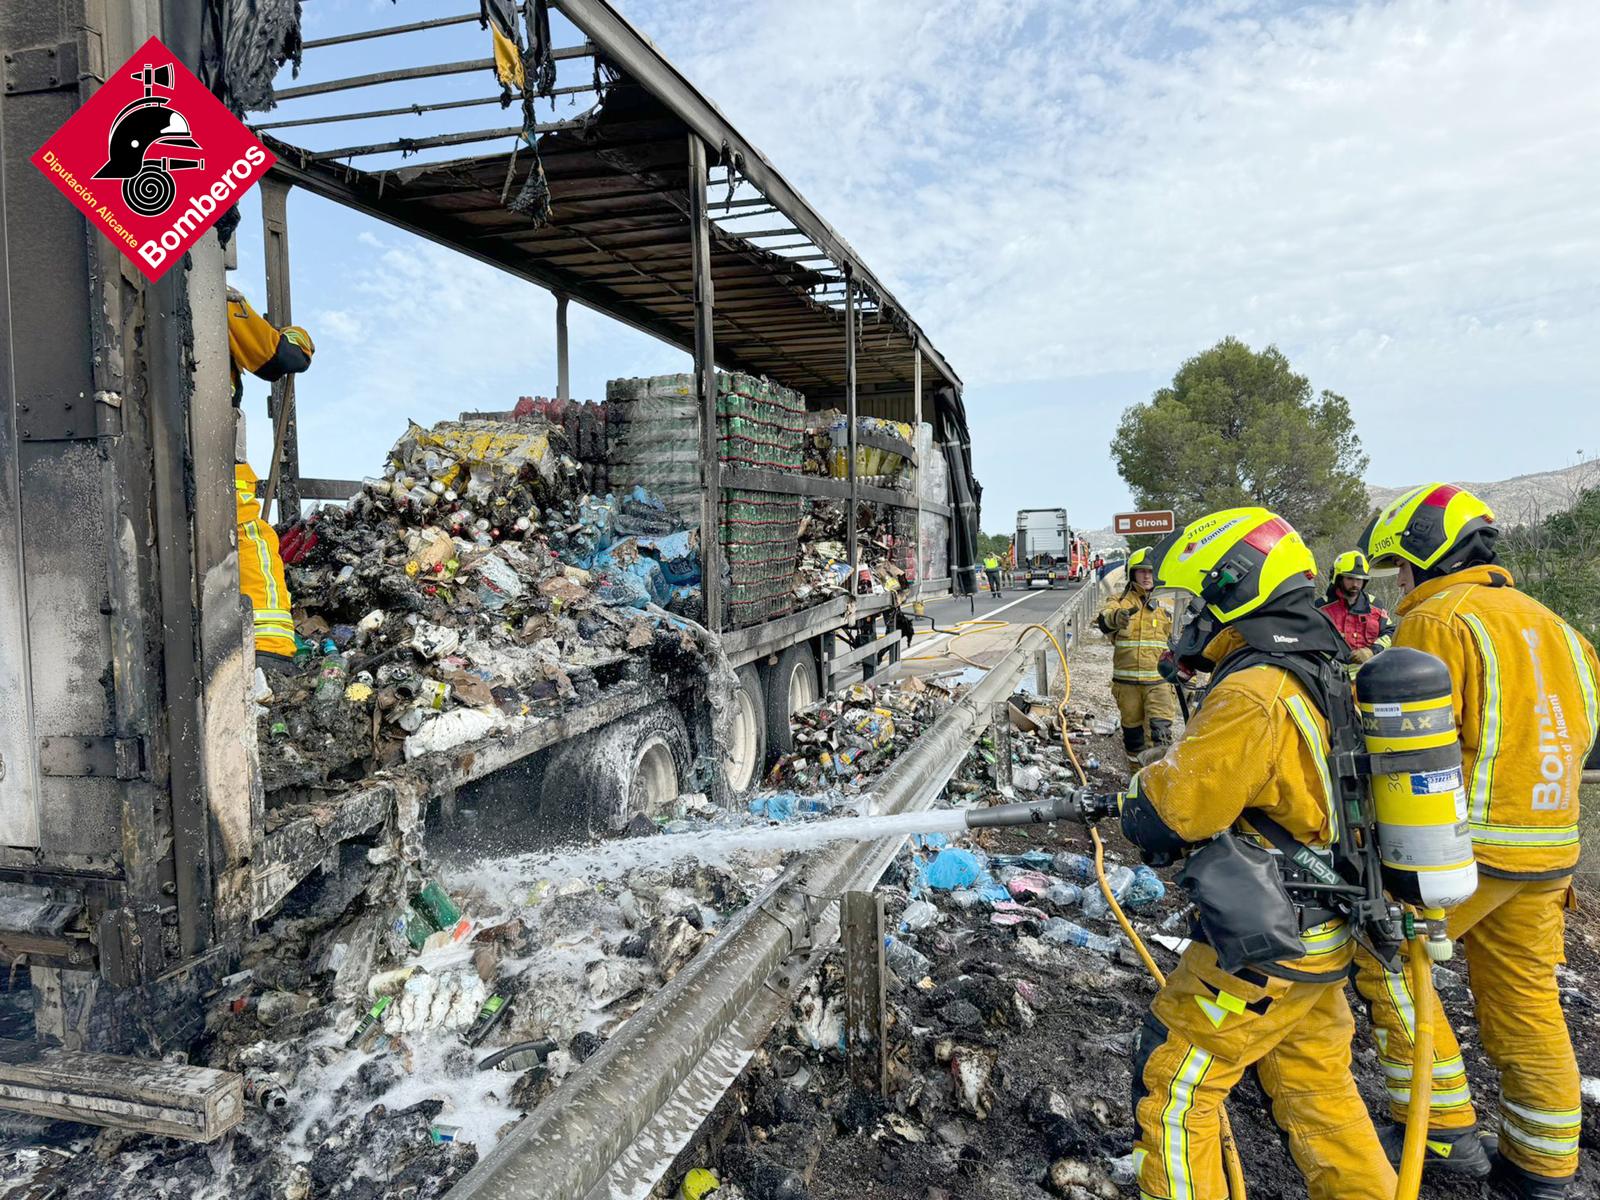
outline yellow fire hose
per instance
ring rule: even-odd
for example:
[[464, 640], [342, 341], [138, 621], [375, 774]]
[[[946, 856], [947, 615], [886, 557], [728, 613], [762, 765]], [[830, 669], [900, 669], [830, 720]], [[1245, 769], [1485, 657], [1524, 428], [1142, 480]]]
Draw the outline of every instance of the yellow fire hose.
[[1395, 1194], [1397, 1200], [1415, 1200], [1419, 1190], [1426, 1151], [1433, 1077], [1432, 1065], [1434, 1032], [1433, 1021], [1434, 996], [1431, 963], [1424, 933], [1419, 929], [1409, 944], [1408, 963], [1415, 1015], [1414, 1047], [1410, 1096], [1408, 1100], [1406, 1128]]
[[912, 656], [902, 660], [907, 662], [922, 661], [936, 661], [942, 658], [951, 657], [956, 658], [969, 665], [983, 669], [982, 665], [953, 650], [954, 644], [963, 637], [970, 635], [1009, 627], [1009, 622], [991, 619], [970, 619], [955, 624], [946, 630], [935, 629], [933, 633], [953, 635], [942, 653]]
[[[1165, 976], [1130, 922], [1111, 889], [1104, 865], [1104, 845], [1098, 830], [1091, 827], [1090, 832], [1094, 847], [1094, 864], [1100, 890], [1120, 927], [1158, 987], [1165, 986]], [[1062, 745], [1082, 787], [1088, 788], [1087, 777], [1072, 747], [1067, 727], [1067, 705], [1071, 692], [1071, 673], [1064, 650], [1051, 631], [1040, 624], [1032, 624], [1027, 629], [1040, 629], [1056, 649], [1061, 666], [1064, 684], [1063, 696], [1057, 708]], [[1221, 1105], [1218, 1111], [1220, 1141], [1230, 1200], [1246, 1200], [1246, 1189], [1242, 1167], [1226, 1107]]]
[[[1420, 929], [1410, 941], [1408, 968], [1416, 1013], [1411, 1088], [1407, 1112], [1406, 1131], [1394, 1200], [1417, 1200], [1425, 1156], [1432, 1087], [1433, 1025], [1432, 1015], [1434, 1002], [1431, 967], [1425, 934]], [[1095, 868], [1100, 890], [1116, 920], [1158, 987], [1165, 985], [1165, 977], [1114, 896], [1104, 866], [1104, 845], [1098, 830], [1091, 827]], [[1225, 1105], [1219, 1109], [1220, 1140], [1230, 1200], [1246, 1200], [1246, 1188], [1241, 1163]], [[1032, 623], [1023, 632], [1036, 628], [1045, 634], [1059, 655], [1065, 690], [1057, 709], [1062, 745], [1082, 787], [1089, 784], [1068, 737], [1066, 708], [1071, 692], [1071, 673], [1064, 650], [1048, 628]]]

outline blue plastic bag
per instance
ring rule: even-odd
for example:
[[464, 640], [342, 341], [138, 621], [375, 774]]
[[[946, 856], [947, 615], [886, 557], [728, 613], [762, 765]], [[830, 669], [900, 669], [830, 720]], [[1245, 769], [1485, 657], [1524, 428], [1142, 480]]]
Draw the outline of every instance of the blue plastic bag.
[[686, 585], [699, 584], [703, 575], [698, 551], [691, 543], [691, 532], [686, 530], [664, 535], [641, 535], [636, 539], [640, 550], [658, 560], [665, 578], [674, 585]]
[[983, 861], [972, 851], [956, 848], [944, 848], [932, 860], [924, 865], [920, 873], [921, 881], [928, 887], [945, 891], [972, 886], [988, 874]]

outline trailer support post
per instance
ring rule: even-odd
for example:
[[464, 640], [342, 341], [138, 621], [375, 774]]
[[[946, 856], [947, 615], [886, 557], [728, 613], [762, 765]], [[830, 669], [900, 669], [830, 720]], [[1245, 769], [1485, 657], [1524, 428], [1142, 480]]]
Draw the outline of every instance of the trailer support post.
[[856, 291], [852, 273], [847, 266], [845, 296], [845, 376], [847, 443], [847, 475], [849, 486], [849, 510], [847, 520], [848, 553], [850, 574], [848, 592], [853, 610], [859, 590], [858, 510], [859, 502], [857, 462], [858, 450], [856, 360]]
[[[300, 520], [301, 510], [297, 434], [294, 409], [295, 385], [292, 372], [273, 383], [268, 409], [274, 428], [273, 457], [269, 467], [267, 488], [262, 503], [262, 519], [269, 522], [271, 505], [278, 500], [280, 522]], [[287, 226], [287, 196], [291, 185], [269, 176], [260, 180], [265, 259], [267, 316], [274, 326], [281, 328], [292, 323], [289, 248]]]
[[[924, 514], [922, 505], [924, 476], [927, 464], [921, 460], [920, 450], [914, 477], [916, 481], [916, 527], [914, 551], [914, 558], [916, 585], [914, 595], [921, 596], [925, 579], [922, 547]], [[920, 345], [915, 345], [913, 352], [913, 403], [914, 407], [913, 446], [920, 446], [920, 428], [923, 419], [922, 404], [922, 355]], [[933, 453], [932, 440], [930, 436], [929, 455]]]
[[711, 230], [707, 206], [707, 172], [706, 147], [699, 135], [691, 131], [688, 136], [688, 169], [695, 328], [695, 375], [700, 403], [701, 512], [700, 533], [706, 626], [714, 632], [721, 632], [723, 606], [720, 523], [721, 507], [714, 327], [714, 296], [710, 251]]
[[557, 367], [557, 400], [567, 401], [571, 399], [570, 382], [568, 319], [569, 296], [558, 293], [556, 297], [556, 345]]

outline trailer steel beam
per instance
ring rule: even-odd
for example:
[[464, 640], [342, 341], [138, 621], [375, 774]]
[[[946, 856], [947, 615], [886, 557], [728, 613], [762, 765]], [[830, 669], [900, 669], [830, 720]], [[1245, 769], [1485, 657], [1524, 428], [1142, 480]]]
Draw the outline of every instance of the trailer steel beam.
[[555, 296], [557, 379], [557, 398], [563, 401], [570, 400], [570, 377], [568, 319], [569, 298], [563, 293], [559, 293]]
[[395, 26], [359, 31], [306, 41], [302, 45], [302, 49], [307, 50], [439, 28], [482, 20], [479, 13], [467, 13], [461, 15], [439, 18]]
[[[755, 188], [836, 262], [849, 263], [857, 280], [903, 314], [907, 311], [865, 266], [856, 252], [750, 142], [644, 37], [606, 0], [554, 0], [554, 6], [614, 63], [664, 103], [712, 146], [720, 147], [732, 171]], [[907, 320], [914, 337], [938, 373], [959, 392], [964, 388], [959, 377], [908, 315]]]
[[[388, 142], [345, 147], [329, 150], [312, 152], [306, 155], [306, 160], [312, 162], [374, 155], [399, 151], [406, 152], [485, 141], [491, 141], [506, 137], [520, 137], [524, 131], [522, 126], [513, 126], [411, 138], [402, 138]], [[579, 119], [533, 125], [533, 132], [538, 134], [580, 127], [585, 123]]]
[[[924, 470], [927, 465], [919, 461], [915, 477], [915, 487], [917, 507], [916, 524], [917, 535], [914, 551], [914, 562], [916, 577], [916, 595], [921, 596], [924, 579], [924, 565], [922, 552], [924, 508]], [[920, 350], [913, 348], [913, 401], [914, 411], [913, 434], [914, 444], [920, 446], [920, 427], [922, 423], [922, 358]], [[937, 453], [932, 448], [932, 442], [930, 437], [930, 453]]]
[[[483, 106], [502, 103], [500, 95], [487, 97], [426, 104], [414, 104], [400, 107], [351, 113], [345, 113], [253, 124], [249, 127], [254, 133], [283, 128], [301, 127], [405, 115], [420, 115], [425, 113]], [[555, 88], [548, 94], [552, 97], [596, 91], [593, 84]]]
[[[433, 78], [494, 68], [495, 59], [485, 58], [403, 68], [331, 80], [275, 91], [274, 99], [279, 102], [311, 96], [423, 78]], [[592, 43], [576, 47], [559, 48], [552, 53], [553, 59], [560, 60], [586, 57], [596, 52]]]

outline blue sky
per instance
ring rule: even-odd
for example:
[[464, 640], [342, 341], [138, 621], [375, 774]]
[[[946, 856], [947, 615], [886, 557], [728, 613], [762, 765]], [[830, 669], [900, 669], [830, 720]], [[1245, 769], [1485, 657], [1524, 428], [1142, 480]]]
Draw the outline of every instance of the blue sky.
[[[1585, 0], [1413, 0], [1351, 4], [1177, 0], [620, 0], [619, 7], [722, 108], [875, 268], [963, 377], [988, 530], [1005, 529], [1015, 508], [1064, 504], [1083, 527], [1101, 526], [1128, 497], [1106, 454], [1121, 409], [1148, 397], [1184, 359], [1227, 335], [1281, 347], [1313, 383], [1349, 397], [1378, 484], [1435, 477], [1486, 480], [1561, 466], [1600, 443], [1594, 351], [1600, 306], [1600, 71], [1600, 8]], [[295, 315], [317, 338], [317, 363], [299, 387], [303, 471], [344, 477], [372, 471], [408, 416], [424, 422], [554, 389], [553, 304], [544, 292], [310, 196], [290, 197]], [[606, 378], [686, 369], [680, 351], [574, 308], [573, 394], [601, 398]], [[486, 37], [475, 25], [308, 53], [300, 82], [486, 54]], [[429, 132], [516, 124], [516, 114], [490, 107], [289, 132], [292, 140], [320, 149]], [[483, 73], [293, 102], [263, 119], [493, 94]], [[428, 0], [321, 0], [306, 7], [306, 37], [440, 15]], [[263, 293], [258, 211], [246, 213], [237, 286]], [[266, 459], [260, 386], [252, 392], [254, 457]]]

